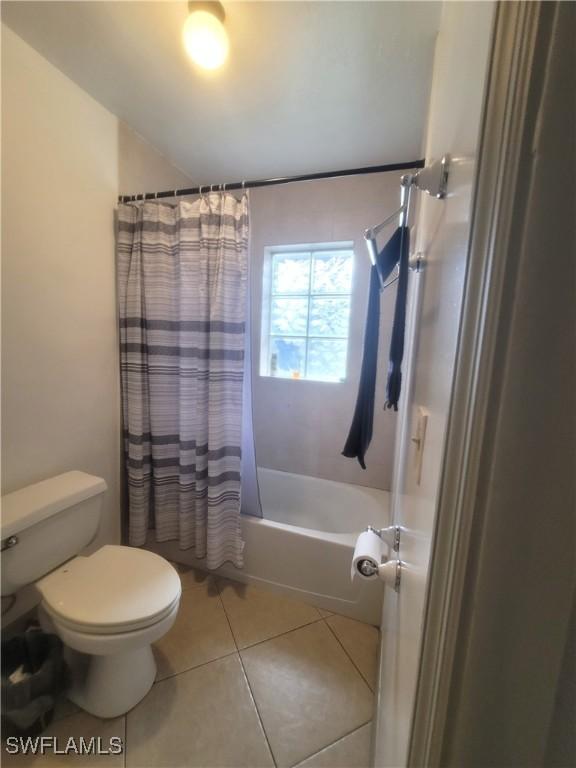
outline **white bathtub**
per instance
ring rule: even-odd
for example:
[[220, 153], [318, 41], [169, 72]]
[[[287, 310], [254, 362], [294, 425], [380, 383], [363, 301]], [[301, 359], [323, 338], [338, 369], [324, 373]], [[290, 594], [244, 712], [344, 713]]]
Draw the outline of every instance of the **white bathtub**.
[[[217, 572], [237, 580], [249, 583], [259, 583], [269, 588], [335, 612], [377, 625], [380, 621], [383, 591], [382, 582], [350, 579], [353, 550], [358, 534], [369, 525], [383, 527], [389, 523], [389, 492], [268, 469], [259, 468], [258, 473], [263, 519], [242, 515], [242, 527], [245, 544], [245, 563], [242, 571], [229, 564], [224, 566]], [[151, 548], [176, 561], [202, 568], [202, 562], [178, 548], [175, 543], [161, 544], [151, 543]]]

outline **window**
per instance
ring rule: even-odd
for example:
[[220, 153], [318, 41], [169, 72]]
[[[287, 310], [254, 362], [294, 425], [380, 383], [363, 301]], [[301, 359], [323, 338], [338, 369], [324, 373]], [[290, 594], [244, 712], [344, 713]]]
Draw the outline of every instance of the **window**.
[[264, 271], [261, 358], [260, 373], [265, 376], [322, 381], [343, 381], [346, 375], [353, 260], [352, 242], [307, 246], [285, 246], [266, 249]]

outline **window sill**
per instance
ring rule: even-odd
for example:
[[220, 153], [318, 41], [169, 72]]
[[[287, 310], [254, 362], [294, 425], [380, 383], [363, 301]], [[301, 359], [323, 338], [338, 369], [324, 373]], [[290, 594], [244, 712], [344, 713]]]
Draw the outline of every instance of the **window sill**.
[[345, 384], [347, 380], [346, 378], [338, 379], [316, 379], [308, 377], [293, 377], [258, 373], [258, 377], [262, 379], [293, 383], [303, 383], [324, 384], [328, 384], [332, 385], [337, 384]]

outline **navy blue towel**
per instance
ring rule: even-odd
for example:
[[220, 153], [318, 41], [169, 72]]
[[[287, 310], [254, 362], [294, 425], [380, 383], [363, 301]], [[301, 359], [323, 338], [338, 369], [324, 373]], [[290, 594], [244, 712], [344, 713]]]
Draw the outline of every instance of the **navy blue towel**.
[[363, 357], [357, 399], [351, 426], [342, 454], [344, 457], [357, 458], [362, 468], [366, 470], [365, 455], [372, 438], [377, 367], [380, 314], [380, 276], [383, 283], [388, 278], [395, 266], [399, 263], [399, 276], [389, 358], [387, 387], [385, 407], [397, 410], [401, 386], [401, 365], [403, 356], [408, 277], [409, 239], [409, 228], [399, 226], [377, 257], [377, 264], [371, 268], [368, 306], [365, 329]]
[[393, 323], [389, 356], [387, 387], [387, 396], [385, 407], [397, 411], [401, 388], [402, 375], [401, 370], [404, 348], [408, 279], [410, 236], [408, 227], [401, 227], [396, 232], [401, 232], [399, 248], [399, 274]]

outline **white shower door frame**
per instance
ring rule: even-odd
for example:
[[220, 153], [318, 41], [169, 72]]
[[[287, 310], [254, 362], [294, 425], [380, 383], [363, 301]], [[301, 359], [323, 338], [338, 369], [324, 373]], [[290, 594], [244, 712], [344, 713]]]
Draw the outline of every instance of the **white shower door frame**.
[[[490, 397], [509, 350], [502, 347], [502, 326], [509, 322], [516, 284], [510, 277], [515, 274], [520, 256], [511, 223], [528, 210], [531, 168], [536, 167], [544, 76], [549, 66], [561, 3], [497, 3], [474, 199], [464, 302], [434, 531], [429, 572], [419, 575], [426, 587], [420, 651], [407, 660], [419, 670], [415, 691], [397, 690], [389, 701], [387, 691], [380, 690], [375, 742], [375, 766], [390, 766], [384, 738], [397, 727], [406, 731], [405, 756], [394, 766], [442, 766], [446, 747], [457, 727], [450, 706], [458, 673], [457, 660], [464, 637], [461, 618], [475, 596], [469, 582], [472, 565], [482, 546], [481, 531], [490, 511], [483, 499], [482, 457], [494, 434], [494, 419], [490, 412]], [[557, 578], [566, 562], [565, 545], [559, 555], [562, 563], [551, 562], [549, 574], [541, 573], [550, 594], [553, 588], [556, 624], [528, 626], [529, 617], [518, 612], [516, 633], [522, 630], [546, 645], [549, 657], [538, 672], [540, 682], [546, 681], [538, 712], [532, 717], [541, 745], [553, 711], [558, 670], [564, 651], [573, 580]], [[402, 650], [403, 637], [393, 622], [387, 629], [383, 643], [381, 665]], [[507, 561], [503, 542], [490, 542], [490, 557]], [[541, 540], [553, 556], [553, 532], [542, 528]], [[527, 726], [521, 712], [508, 712], [518, 732]], [[389, 592], [400, 616], [403, 597], [401, 583], [399, 596]], [[517, 535], [529, 543], [535, 532], [527, 527]], [[503, 750], [512, 748], [507, 732], [502, 739]], [[497, 723], [486, 737], [499, 738]], [[521, 664], [513, 680], [521, 687]], [[532, 140], [534, 160], [526, 147]], [[469, 753], [470, 764], [475, 764], [473, 751]], [[527, 478], [526, 482], [538, 483], [538, 478]], [[546, 481], [553, 484], [552, 471]], [[530, 733], [533, 744], [538, 740]]]

